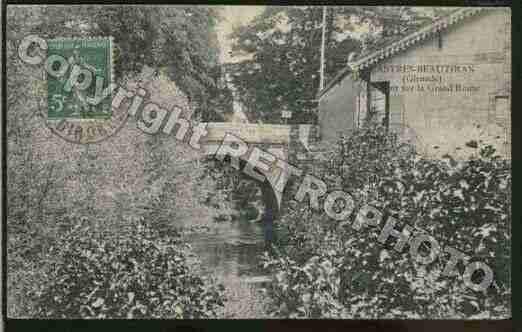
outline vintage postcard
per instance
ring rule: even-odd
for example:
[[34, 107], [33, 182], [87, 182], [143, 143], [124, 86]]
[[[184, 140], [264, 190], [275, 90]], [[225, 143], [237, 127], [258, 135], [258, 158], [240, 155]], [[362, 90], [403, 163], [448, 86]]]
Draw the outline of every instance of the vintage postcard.
[[511, 315], [511, 8], [507, 7], [244, 6], [8, 5], [6, 15], [6, 127], [7, 163], [5, 245], [7, 254], [5, 303], [8, 318], [111, 319], [291, 318], [300, 319], [509, 319]]

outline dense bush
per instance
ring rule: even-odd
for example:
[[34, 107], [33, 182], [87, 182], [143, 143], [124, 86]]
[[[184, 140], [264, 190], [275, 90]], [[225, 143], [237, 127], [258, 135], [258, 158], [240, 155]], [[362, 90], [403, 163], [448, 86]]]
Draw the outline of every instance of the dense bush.
[[[510, 242], [511, 167], [509, 162], [498, 157], [490, 146], [478, 147], [479, 153], [467, 160], [457, 161], [448, 156], [442, 160], [433, 160], [419, 156], [410, 146], [402, 144], [394, 136], [376, 128], [370, 128], [359, 131], [340, 141], [338, 147], [322, 170], [322, 179], [328, 179], [330, 188], [337, 187], [351, 194], [356, 204], [355, 211], [349, 220], [337, 222], [328, 218], [323, 211], [312, 211], [303, 204], [296, 209], [287, 211], [278, 224], [279, 241], [276, 245], [275, 256], [265, 257], [265, 267], [270, 268], [277, 276], [267, 290], [272, 300], [272, 310], [274, 314], [292, 317], [391, 317], [395, 318], [444, 317], [509, 317], [510, 282], [509, 278]], [[412, 259], [407, 246], [401, 253], [392, 250], [395, 240], [389, 239], [384, 246], [376, 240], [388, 216], [398, 219], [397, 229], [402, 229], [406, 223], [432, 235], [442, 247], [450, 246], [471, 257], [471, 261], [483, 261], [493, 269], [495, 275], [493, 285], [483, 293], [466, 288], [462, 279], [463, 265], [458, 264], [459, 276], [445, 277], [439, 275], [449, 259], [449, 254], [443, 254], [432, 264], [420, 265]], [[350, 226], [359, 208], [369, 203], [384, 214], [380, 226], [355, 230]]]
[[57, 257], [52, 277], [36, 295], [38, 316], [53, 318], [202, 318], [215, 317], [219, 308], [223, 306], [223, 287], [192, 273], [187, 264], [185, 247], [178, 240], [160, 237], [141, 223], [136, 223], [130, 234], [112, 238], [94, 236], [92, 227], [87, 224], [79, 224], [67, 232], [60, 239], [52, 254]]
[[[153, 231], [175, 236], [183, 218], [196, 222], [206, 219], [207, 208], [196, 200], [198, 193], [193, 188], [211, 188], [211, 183], [196, 180], [195, 175], [201, 170], [186, 161], [192, 157], [165, 135], [162, 146], [152, 139], [145, 143], [144, 134], [131, 123], [110, 139], [100, 144], [86, 146], [71, 144], [58, 138], [48, 130], [41, 116], [45, 114], [45, 83], [41, 70], [22, 62], [17, 53], [20, 41], [27, 35], [35, 33], [43, 37], [83, 37], [108, 34], [115, 37], [115, 66], [117, 84], [133, 90], [139, 81], [150, 94], [149, 99], [164, 106], [176, 104], [188, 109], [185, 93], [195, 101], [196, 112], [210, 111], [202, 115], [219, 118], [218, 107], [223, 100], [220, 95], [223, 89], [215, 84], [220, 74], [215, 61], [217, 46], [213, 27], [216, 18], [214, 9], [174, 8], [140, 8], [81, 6], [34, 6], [30, 7], [10, 7], [6, 14], [8, 25], [6, 32], [7, 90], [6, 139], [8, 146], [6, 185], [8, 191], [6, 236], [7, 314], [10, 318], [62, 317], [70, 313], [75, 317], [125, 317], [129, 314], [154, 317], [212, 317], [213, 301], [219, 301], [214, 286], [188, 272], [181, 245], [165, 247], [169, 242], [154, 235], [154, 239], [145, 238], [135, 232], [126, 240], [128, 219], [143, 216]], [[83, 217], [99, 224], [69, 233], [69, 227]], [[127, 253], [138, 263], [139, 272], [134, 278], [124, 267]], [[159, 69], [153, 84], [146, 79], [147, 71], [135, 74], [148, 65]], [[168, 79], [163, 71], [182, 62], [185, 70]], [[150, 294], [157, 291], [154, 287], [175, 287], [160, 296]], [[149, 288], [139, 288], [141, 278], [152, 280]], [[127, 305], [124, 311], [116, 311], [115, 300]], [[114, 288], [110, 288], [120, 277], [125, 279]], [[157, 273], [169, 273], [173, 276], [165, 279]], [[197, 214], [199, 218], [189, 218], [190, 213]], [[116, 233], [123, 239], [113, 239]], [[159, 250], [149, 243], [159, 244]], [[156, 301], [161, 301], [158, 306], [151, 305]]]

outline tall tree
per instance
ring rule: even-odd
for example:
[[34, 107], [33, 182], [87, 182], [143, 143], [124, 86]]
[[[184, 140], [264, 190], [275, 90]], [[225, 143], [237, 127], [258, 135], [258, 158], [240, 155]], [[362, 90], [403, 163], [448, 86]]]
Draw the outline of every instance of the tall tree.
[[197, 116], [204, 118], [215, 116], [215, 109], [230, 107], [222, 104], [231, 101], [221, 96], [227, 93], [218, 83], [221, 73], [218, 63], [218, 41], [215, 26], [220, 17], [216, 8], [211, 7], [179, 6], [84, 6], [77, 7], [48, 6], [43, 8], [40, 18], [43, 22], [34, 29], [48, 38], [59, 37], [100, 36], [110, 35], [114, 37], [116, 49], [115, 63], [116, 75], [120, 77], [124, 74], [137, 73], [146, 65], [159, 70], [165, 70], [188, 97], [194, 106]]
[[[319, 86], [320, 51], [322, 24], [322, 6], [305, 6], [303, 7], [268, 7], [248, 25], [237, 27], [231, 36], [234, 40], [232, 51], [243, 55], [250, 54], [252, 58], [238, 66], [233, 80], [244, 105], [253, 118], [263, 121], [274, 123], [282, 122], [281, 113], [283, 109], [294, 112], [289, 123], [313, 123], [316, 119], [314, 102]], [[326, 28], [326, 38], [325, 76], [327, 82], [346, 66], [349, 54], [367, 52], [391, 40], [407, 33], [432, 20], [440, 11], [420, 10], [409, 7], [330, 6], [327, 11]], [[360, 32], [361, 27], [367, 27], [370, 32], [364, 33]]]

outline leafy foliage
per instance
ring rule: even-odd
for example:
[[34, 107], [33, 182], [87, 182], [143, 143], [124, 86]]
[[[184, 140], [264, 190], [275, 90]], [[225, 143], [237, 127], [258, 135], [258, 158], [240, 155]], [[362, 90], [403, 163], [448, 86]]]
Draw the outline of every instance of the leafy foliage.
[[116, 76], [121, 78], [126, 75], [140, 73], [144, 66], [165, 70], [195, 105], [196, 116], [207, 118], [219, 118], [219, 112], [231, 108], [231, 101], [225, 97], [230, 93], [218, 83], [221, 78], [221, 70], [218, 64], [218, 43], [215, 25], [220, 18], [216, 9], [212, 7], [176, 6], [153, 7], [149, 6], [97, 6], [88, 5], [79, 7], [61, 6], [42, 6], [40, 15], [36, 16], [42, 21], [32, 29], [44, 38], [67, 37], [113, 36], [116, 48], [115, 65]]
[[[286, 110], [294, 112], [289, 122], [299, 124], [316, 122], [315, 101], [319, 86], [320, 52], [322, 33], [322, 6], [278, 7], [268, 6], [262, 14], [255, 18], [251, 24], [239, 27], [231, 34], [235, 41], [232, 52], [251, 56], [251, 60], [246, 60], [236, 67], [233, 81], [238, 90], [241, 100], [253, 117], [266, 122], [277, 123], [281, 121], [281, 111]], [[439, 12], [424, 11], [420, 12], [408, 7], [328, 6], [326, 21], [325, 56], [325, 82], [327, 83], [346, 66], [350, 54], [359, 54], [370, 51], [431, 21]], [[357, 28], [365, 25], [369, 27], [369, 32], [358, 36]]]
[[91, 237], [90, 225], [84, 225], [80, 223], [64, 234], [59, 240], [52, 254], [60, 258], [55, 267], [52, 280], [37, 294], [37, 308], [39, 316], [53, 318], [204, 318], [216, 316], [217, 309], [223, 305], [223, 288], [195, 275], [189, 270], [183, 245], [174, 238], [161, 238], [142, 223], [133, 225], [133, 231], [123, 237], [117, 237], [112, 239]]
[[439, 7], [423, 8], [406, 6], [386, 7], [376, 7], [360, 6], [355, 11], [356, 22], [366, 24], [369, 28], [367, 32], [363, 34], [362, 39], [363, 43], [361, 51], [362, 56], [377, 50], [388, 44], [396, 41], [404, 36], [413, 32], [441, 17], [449, 14], [453, 9], [445, 7]]
[[206, 162], [208, 166], [205, 170], [205, 173], [202, 178], [209, 178], [213, 180], [216, 185], [208, 196], [207, 204], [213, 205], [223, 211], [219, 220], [227, 220], [237, 218], [245, 221], [260, 220], [261, 216], [265, 207], [262, 196], [261, 184], [257, 181], [230, 166], [228, 162], [221, 162], [209, 157]]
[[[322, 171], [332, 174], [329, 186], [337, 186], [352, 196], [356, 204], [355, 211], [348, 220], [338, 222], [328, 219], [324, 212], [301, 208], [287, 211], [278, 225], [279, 240], [272, 256], [265, 257], [265, 266], [275, 272], [276, 278], [267, 290], [273, 301], [272, 312], [289, 317], [384, 318], [509, 317], [510, 279], [509, 281], [511, 203], [510, 186], [511, 182], [510, 163], [498, 157], [491, 146], [482, 146], [480, 154], [467, 160], [455, 161], [449, 156], [443, 160], [431, 160], [417, 155], [410, 146], [401, 144], [394, 136], [376, 128], [365, 128], [342, 140]], [[407, 224], [432, 235], [442, 247], [449, 246], [462, 252], [474, 261], [483, 261], [494, 270], [494, 284], [482, 294], [466, 288], [462, 279], [463, 263], [457, 265], [458, 276], [450, 277], [440, 276], [449, 258], [449, 254], [441, 254], [433, 264], [421, 265], [413, 260], [408, 250], [393, 251], [394, 240], [388, 240], [384, 246], [376, 240], [386, 219], [391, 216], [398, 221], [395, 228], [400, 230]], [[358, 231], [350, 226], [359, 208], [368, 203], [384, 214], [379, 227], [364, 227]]]
[[[134, 31], [132, 15], [154, 14], [154, 7], [133, 7], [137, 11], [123, 10], [131, 7], [89, 6], [25, 6], [9, 8], [7, 12], [6, 66], [7, 110], [7, 190], [9, 194], [7, 205], [7, 292], [9, 317], [65, 316], [70, 313], [76, 317], [125, 317], [136, 304], [131, 314], [135, 317], [146, 315], [177, 317], [213, 317], [221, 297], [217, 286], [188, 271], [188, 257], [171, 225], [186, 211], [198, 213], [206, 209], [191, 195], [186, 194], [196, 183], [182, 179], [181, 174], [195, 174], [201, 170], [184, 161], [187, 154], [176, 147], [166, 150], [167, 142], [147, 141], [135, 126], [129, 125], [108, 141], [94, 146], [72, 145], [54, 136], [46, 127], [39, 101], [45, 94], [45, 82], [42, 78], [42, 69], [23, 63], [17, 56], [18, 43], [27, 34], [35, 33], [45, 37], [93, 36], [103, 34], [99, 24], [109, 24], [113, 19], [114, 37], [125, 29]], [[134, 48], [140, 41], [132, 39], [127, 46], [128, 61], [120, 64], [120, 83], [131, 85], [141, 78], [133, 73], [145, 63], [139, 54], [148, 54], [149, 50]], [[143, 279], [132, 279], [131, 272], [120, 266], [126, 254], [140, 262], [142, 271], [135, 277], [153, 280], [150, 289], [126, 289], [139, 286]], [[130, 282], [112, 289], [98, 288], [88, 300], [87, 296], [101, 283], [107, 287], [116, 280], [109, 272], [113, 263], [119, 266], [116, 270]], [[134, 301], [123, 311], [117, 311], [113, 296], [127, 304], [129, 293], [134, 293]], [[193, 71], [212, 69], [212, 47], [203, 47], [209, 67], [194, 66]], [[150, 296], [150, 292], [160, 292], [153, 287], [179, 287], [173, 293], [165, 292], [164, 297]], [[147, 221], [146, 230], [128, 229], [137, 216]], [[136, 33], [128, 33], [128, 38], [141, 38], [140, 22], [137, 18]], [[72, 285], [77, 297], [65, 292], [62, 282]], [[82, 225], [73, 231], [69, 228], [81, 220], [89, 220], [89, 225]], [[177, 280], [164, 279], [160, 273], [172, 273]], [[149, 261], [140, 261], [137, 256], [141, 249]], [[161, 86], [167, 85], [163, 79], [166, 75], [158, 75]], [[99, 306], [98, 298], [103, 298], [106, 308]], [[88, 258], [102, 259], [99, 266]], [[210, 184], [206, 182], [197, 182], [199, 188]], [[54, 292], [62, 297], [56, 300], [50, 295]], [[79, 272], [87, 274], [74, 281]], [[86, 254], [82, 248], [89, 248], [92, 254]], [[66, 241], [78, 241], [78, 247]], [[188, 52], [192, 58], [200, 55]], [[164, 239], [167, 233], [173, 240]], [[205, 33], [201, 26], [197, 33]], [[158, 298], [164, 300], [159, 304], [155, 302]], [[75, 259], [84, 265], [75, 265]], [[97, 275], [89, 274], [96, 269]], [[162, 263], [156, 267], [152, 262]], [[184, 181], [182, 186], [174, 185]]]
[[[312, 112], [313, 106], [310, 102], [314, 97], [318, 87], [321, 31], [319, 24], [322, 19], [321, 7], [312, 6], [308, 7], [269, 7], [249, 25], [240, 27], [232, 34], [236, 41], [233, 51], [252, 54], [252, 60], [245, 62], [238, 69], [234, 76], [234, 83], [248, 110], [256, 117], [264, 121], [275, 123], [279, 122], [281, 109], [285, 109], [294, 112], [291, 121], [297, 123], [306, 123], [315, 121], [315, 116]], [[336, 62], [336, 54], [345, 54], [359, 47], [357, 41], [348, 38], [342, 44], [334, 40], [329, 40], [328, 47], [328, 62]], [[330, 29], [333, 21], [329, 19]]]

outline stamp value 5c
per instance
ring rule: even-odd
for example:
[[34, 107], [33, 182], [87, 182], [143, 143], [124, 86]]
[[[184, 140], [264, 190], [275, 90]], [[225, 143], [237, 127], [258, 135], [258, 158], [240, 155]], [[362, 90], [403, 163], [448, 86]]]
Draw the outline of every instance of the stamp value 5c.
[[96, 37], [92, 38], [60, 38], [47, 41], [47, 59], [45, 64], [47, 75], [47, 126], [56, 134], [69, 142], [83, 144], [95, 143], [110, 137], [122, 127], [127, 118], [127, 113], [113, 107], [114, 76], [113, 65], [113, 41], [111, 37]]
[[[53, 63], [54, 67], [47, 77], [48, 105], [48, 119], [110, 119], [112, 112], [111, 108], [112, 96], [108, 95], [97, 104], [91, 99], [96, 93], [96, 85], [101, 84], [102, 89], [106, 88], [112, 80], [111, 42], [110, 38], [99, 38], [95, 39], [57, 39], [48, 41], [48, 57], [53, 57], [60, 60]], [[60, 74], [66, 66], [61, 59], [67, 61], [69, 75], [51, 75], [54, 73]]]

